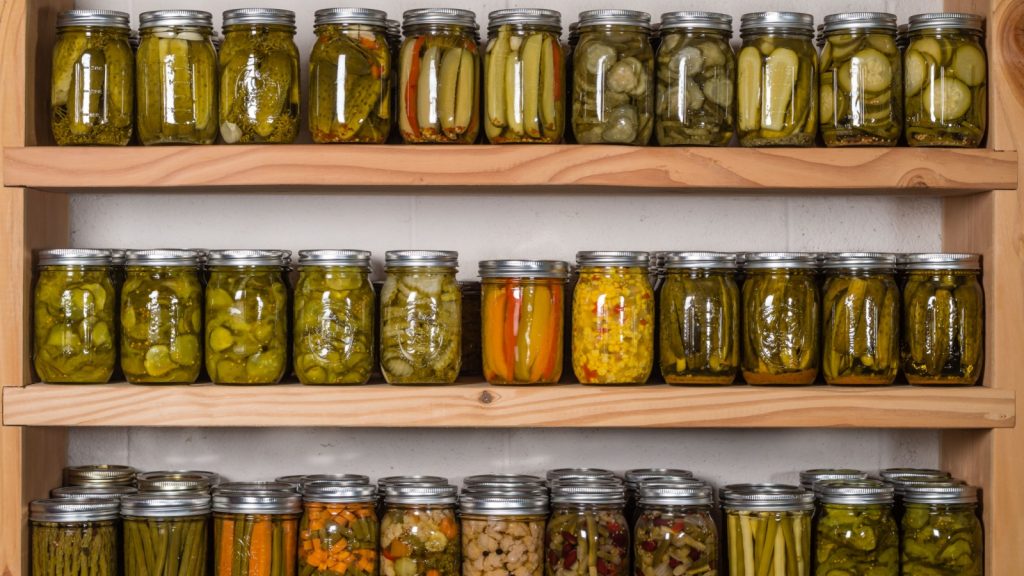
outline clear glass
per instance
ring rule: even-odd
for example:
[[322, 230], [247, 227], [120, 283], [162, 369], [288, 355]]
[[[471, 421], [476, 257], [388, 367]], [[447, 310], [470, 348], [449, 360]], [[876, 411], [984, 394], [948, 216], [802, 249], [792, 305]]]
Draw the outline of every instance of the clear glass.
[[265, 576], [296, 576], [299, 514], [253, 514], [216, 512], [214, 516], [214, 576], [234, 576], [250, 574], [261, 574]]
[[381, 556], [380, 569], [383, 576], [460, 576], [462, 571], [460, 529], [453, 505], [406, 505], [386, 504], [384, 516], [381, 521]]
[[642, 505], [635, 527], [634, 550], [634, 576], [664, 576], [678, 571], [684, 574], [717, 574], [719, 559], [719, 542], [718, 530], [709, 505]]
[[655, 127], [659, 146], [727, 146], [735, 133], [736, 58], [729, 44], [730, 33], [708, 29], [673, 29], [662, 33], [657, 59], [657, 119]]
[[732, 384], [739, 370], [740, 360], [740, 336], [739, 289], [731, 271], [673, 269], [668, 271], [664, 284], [660, 290], [660, 369], [667, 383], [674, 384]]
[[826, 384], [891, 385], [897, 375], [899, 364], [899, 291], [894, 274], [876, 271], [839, 270], [829, 274], [824, 285], [822, 334], [824, 339], [822, 369]]
[[462, 513], [461, 518], [462, 548], [462, 576], [485, 576], [496, 572], [516, 576], [544, 576], [544, 547], [546, 515], [483, 515]]
[[902, 574], [909, 576], [925, 575], [932, 576], [982, 576], [984, 557], [983, 529], [974, 504], [924, 504], [906, 503], [901, 526]]
[[119, 573], [121, 544], [120, 539], [119, 522], [111, 520], [103, 521], [57, 522], [31, 521], [31, 548], [32, 575], [61, 576], [80, 576], [83, 571], [87, 574], [98, 574], [115, 575]]
[[383, 375], [389, 384], [451, 384], [457, 379], [461, 366], [461, 294], [455, 279], [455, 269], [435, 267], [412, 267], [390, 269], [381, 294], [381, 363]]
[[899, 535], [891, 504], [836, 504], [824, 503], [816, 521], [815, 542], [816, 576], [824, 576], [840, 573], [879, 576], [898, 576], [900, 572]]
[[374, 502], [346, 503], [308, 502], [304, 503], [304, 513], [300, 524], [298, 558], [300, 574], [308, 576], [378, 576], [378, 562], [379, 526]]
[[546, 576], [629, 576], [630, 531], [621, 505], [553, 504], [553, 509], [546, 528]]
[[811, 521], [813, 510], [784, 511], [738, 510], [726, 508], [729, 576], [748, 576], [752, 574], [769, 574], [774, 568], [776, 574], [781, 573], [794, 576], [810, 576], [812, 569]]
[[777, 32], [746, 33], [738, 58], [737, 85], [737, 114], [740, 145], [747, 147], [764, 147], [777, 146], [814, 147], [818, 123], [818, 56], [810, 35]]
[[976, 271], [909, 271], [903, 293], [902, 365], [908, 383], [918, 385], [975, 385], [980, 377], [984, 360], [984, 293]]
[[208, 555], [208, 515], [157, 518], [125, 517], [123, 525], [124, 535], [124, 576], [206, 576]]
[[903, 121], [903, 81], [901, 56], [896, 44], [895, 32], [876, 29], [838, 31], [827, 36], [821, 58], [820, 95], [820, 124], [825, 145], [830, 147], [853, 146], [896, 146], [902, 133]]
[[744, 324], [742, 362], [744, 380], [749, 384], [813, 384], [817, 376], [820, 359], [819, 349], [820, 319], [820, 299], [815, 271], [803, 269], [749, 269], [742, 288]]
[[482, 305], [484, 374], [490, 384], [555, 384], [561, 378], [564, 322], [564, 280], [551, 279], [489, 278], [483, 281], [483, 301]]

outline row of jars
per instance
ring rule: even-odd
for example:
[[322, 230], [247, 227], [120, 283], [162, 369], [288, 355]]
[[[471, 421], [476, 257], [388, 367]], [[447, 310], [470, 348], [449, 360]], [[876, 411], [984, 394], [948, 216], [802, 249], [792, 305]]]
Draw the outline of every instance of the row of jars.
[[[457, 9], [415, 9], [404, 13], [404, 41], [389, 32], [386, 12], [371, 9], [333, 8], [315, 12], [317, 41], [310, 56], [309, 128], [314, 142], [386, 143], [395, 126], [406, 143], [476, 143], [481, 127], [491, 143], [558, 143], [564, 140], [567, 114], [576, 142], [646, 145], [655, 133], [658, 145], [727, 145], [736, 134], [742, 146], [814, 146], [819, 129], [827, 146], [895, 146], [903, 139], [911, 146], [979, 147], [987, 120], [987, 64], [982, 42], [982, 17], [956, 13], [919, 14], [909, 20], [904, 54], [898, 47], [896, 16], [885, 13], [841, 13], [825, 17], [820, 60], [815, 45], [814, 17], [803, 13], [769, 12], [744, 14], [740, 28], [743, 44], [737, 56], [731, 48], [732, 18], [725, 14], [684, 11], [663, 14], [655, 54], [650, 14], [629, 10], [583, 11], [563, 47], [560, 13], [544, 9], [506, 9], [490, 13], [487, 44], [479, 47], [475, 13]], [[141, 13], [139, 52], [133, 57], [128, 41], [129, 15], [115, 11], [73, 10], [60, 14], [52, 77], [51, 124], [57, 144], [128, 144], [135, 126], [142, 144], [210, 144], [219, 136], [226, 143], [293, 142], [299, 127], [299, 55], [293, 40], [296, 14], [287, 10], [252, 8], [224, 12], [224, 43], [218, 55], [212, 44], [212, 15], [198, 10], [167, 10]]]

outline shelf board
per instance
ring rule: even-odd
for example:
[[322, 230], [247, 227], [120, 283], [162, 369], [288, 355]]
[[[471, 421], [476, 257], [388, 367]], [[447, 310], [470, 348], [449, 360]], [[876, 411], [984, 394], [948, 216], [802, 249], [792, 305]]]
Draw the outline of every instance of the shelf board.
[[448, 386], [397, 387], [384, 384], [330, 387], [288, 385], [240, 387], [203, 384], [187, 386], [143, 386], [119, 383], [100, 385], [59, 385], [41, 384], [3, 388], [3, 424], [11, 426], [177, 426], [236, 427], [257, 426], [404, 427], [701, 428], [937, 428], [985, 429], [1015, 426], [1015, 397], [1013, 391], [989, 388], [839, 387], [677, 387], [665, 385], [606, 387], [567, 385], [540, 387], [498, 387], [475, 382]]
[[686, 189], [752, 192], [839, 193], [962, 194], [992, 190], [1016, 189], [1018, 176], [1016, 151], [902, 148], [807, 149], [673, 148], [578, 145], [441, 146], [297, 145], [90, 148], [86, 147], [9, 147], [4, 149], [4, 186], [72, 191], [96, 189], [209, 187], [226, 190], [236, 187], [335, 187], [440, 186], [535, 187], [537, 193], [551, 186], [622, 187], [657, 189]]

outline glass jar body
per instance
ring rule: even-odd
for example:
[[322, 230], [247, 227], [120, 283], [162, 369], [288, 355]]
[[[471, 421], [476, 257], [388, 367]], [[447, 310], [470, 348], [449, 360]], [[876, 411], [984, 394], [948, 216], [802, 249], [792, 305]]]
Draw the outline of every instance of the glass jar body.
[[894, 382], [899, 366], [899, 292], [893, 273], [868, 271], [838, 270], [828, 276], [825, 283], [823, 301], [823, 329], [824, 347], [822, 369], [827, 384], [868, 385], [888, 385]]
[[729, 576], [742, 576], [752, 573], [768, 573], [774, 565], [786, 565], [785, 575], [810, 576], [812, 572], [811, 522], [813, 510], [741, 510], [726, 508], [727, 531]]
[[564, 280], [553, 279], [503, 278], [488, 278], [483, 281], [483, 300], [482, 305], [484, 374], [488, 382], [494, 384], [555, 384], [561, 378], [564, 322]]
[[816, 574], [823, 576], [836, 571], [845, 571], [849, 573], [883, 576], [898, 576], [900, 572], [899, 553], [899, 535], [891, 504], [836, 504], [824, 503], [816, 523], [815, 540]]
[[795, 33], [761, 31], [745, 33], [737, 64], [737, 121], [740, 145], [748, 147], [785, 146], [814, 147], [818, 123], [818, 56], [810, 35]]
[[380, 533], [374, 502], [346, 503], [308, 502], [304, 503], [304, 513], [300, 523], [298, 558], [300, 574], [311, 576], [343, 576], [354, 572], [363, 576], [378, 576], [377, 553]]
[[656, 576], [671, 574], [682, 565], [684, 574], [717, 573], [719, 558], [718, 530], [709, 506], [657, 505], [641, 505], [640, 512], [635, 528], [634, 548], [635, 576]]
[[544, 548], [546, 515], [489, 515], [462, 513], [461, 518], [463, 576], [484, 576], [493, 571], [520, 576], [544, 576]]
[[586, 576], [596, 574], [603, 576], [629, 576], [630, 532], [621, 505], [566, 504], [554, 503], [546, 529], [546, 576]]
[[743, 302], [743, 343], [742, 362], [744, 379], [749, 384], [813, 384], [817, 376], [820, 359], [819, 347], [820, 321], [820, 299], [815, 272], [810, 269], [749, 269], [742, 288]]
[[919, 504], [906, 502], [901, 526], [902, 573], [907, 575], [922, 574], [937, 574], [943, 576], [980, 576], [984, 573], [983, 566], [984, 551], [983, 530], [974, 504]]
[[673, 270], [668, 271], [660, 296], [660, 369], [667, 383], [674, 384], [732, 384], [739, 370], [740, 360], [740, 337], [739, 290], [731, 272], [708, 270]]
[[461, 366], [461, 295], [453, 269], [437, 267], [412, 267], [390, 269], [381, 294], [381, 362], [383, 375], [388, 382], [394, 384], [451, 384], [457, 379]]
[[229, 576], [267, 569], [266, 575], [275, 567], [279, 576], [296, 576], [299, 514], [226, 513], [217, 511], [214, 515], [214, 576]]
[[386, 503], [384, 516], [381, 521], [381, 554], [380, 571], [385, 576], [462, 576], [460, 530], [453, 505], [436, 504], [432, 505], [394, 504]]
[[729, 44], [729, 33], [707, 29], [674, 29], [663, 32], [657, 58], [657, 112], [656, 131], [658, 144], [662, 146], [727, 146], [735, 133], [736, 58]]
[[935, 271], [909, 271], [903, 293], [902, 365], [909, 384], [930, 385], [939, 384], [962, 385], [975, 385], [980, 377], [984, 360], [984, 293], [976, 271], [939, 270]]
[[103, 572], [111, 575], [118, 574], [121, 548], [119, 522], [114, 520], [70, 522], [53, 522], [32, 520], [31, 525], [32, 553], [31, 551], [32, 575], [42, 574], [60, 576], [73, 576], [81, 572], [72, 571], [74, 566], [64, 559], [74, 559], [73, 563], [91, 567], [96, 573]]
[[[150, 574], [177, 574], [181, 576], [205, 576], [207, 572], [208, 542], [208, 515], [203, 515], [159, 518], [151, 517], [125, 517], [123, 522], [124, 536], [124, 556], [125, 576], [146, 576]], [[163, 565], [149, 567], [154, 560], [149, 556], [157, 549], [163, 552], [155, 561], [163, 560]]]

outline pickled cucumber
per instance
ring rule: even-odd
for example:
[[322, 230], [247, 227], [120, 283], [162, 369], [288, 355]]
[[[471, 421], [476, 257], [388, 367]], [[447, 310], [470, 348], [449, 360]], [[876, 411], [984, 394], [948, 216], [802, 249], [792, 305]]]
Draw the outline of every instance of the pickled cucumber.
[[939, 31], [924, 30], [913, 33], [904, 58], [906, 73], [905, 86], [906, 136], [909, 146], [979, 147], [987, 125], [987, 67], [985, 55], [978, 36], [968, 31], [945, 30]]
[[511, 25], [502, 25], [488, 42], [484, 66], [487, 73], [485, 77], [485, 131], [491, 143], [557, 143], [562, 141], [565, 120], [564, 57], [557, 35], [552, 32], [539, 30], [514, 33]]
[[898, 287], [892, 275], [879, 273], [848, 275], [841, 273], [827, 278], [824, 290], [823, 305], [823, 374], [828, 384], [892, 384], [898, 371], [899, 341], [898, 337], [899, 307]]
[[361, 384], [367, 381], [373, 368], [374, 294], [365, 269], [337, 266], [303, 266], [295, 289], [293, 354], [296, 374], [303, 384]]
[[134, 109], [134, 58], [128, 43], [128, 30], [103, 27], [71, 27], [62, 29], [54, 49], [50, 103], [51, 130], [57, 145], [125, 145], [131, 140]]
[[660, 368], [666, 382], [673, 384], [732, 384], [739, 369], [740, 347], [739, 289], [729, 272], [687, 271], [673, 271], [668, 274], [660, 293]]
[[34, 293], [34, 367], [41, 381], [57, 383], [104, 383], [109, 380], [114, 368], [116, 353], [114, 328], [115, 294], [109, 271], [99, 267], [78, 267], [48, 266], [41, 269]]
[[900, 572], [899, 553], [899, 536], [891, 505], [877, 504], [839, 504], [825, 503], [816, 524], [816, 576], [827, 576], [841, 574], [859, 574], [875, 576], [898, 576]]
[[121, 366], [129, 382], [138, 383], [191, 383], [197, 380], [202, 362], [201, 338], [202, 334], [202, 307], [201, 288], [196, 270], [192, 267], [128, 266], [126, 282], [122, 290], [120, 311], [121, 329]]
[[142, 31], [136, 62], [137, 125], [141, 142], [146, 145], [171, 144], [212, 144], [217, 137], [217, 56], [209, 36], [209, 28], [187, 27], [149, 27]]
[[742, 365], [744, 378], [748, 384], [812, 384], [816, 378], [819, 364], [819, 346], [820, 314], [819, 295], [813, 272], [808, 271], [779, 269], [775, 270], [750, 270], [742, 288], [744, 329], [743, 334]]
[[399, 128], [406, 143], [445, 143], [466, 144], [475, 142], [479, 132], [479, 91], [478, 82], [479, 54], [476, 42], [468, 35], [451, 33], [443, 35], [410, 36], [406, 38], [401, 51], [399, 109]]
[[902, 519], [902, 574], [906, 576], [982, 576], [984, 548], [982, 527], [973, 505], [932, 505], [908, 503]]
[[817, 54], [810, 39], [790, 37], [758, 37], [748, 39], [740, 53], [737, 72], [739, 137], [741, 146], [813, 146], [816, 132], [818, 105]]
[[902, 368], [910, 384], [951, 384], [974, 385], [980, 377], [984, 356], [984, 295], [975, 275], [967, 273], [911, 271], [903, 291]]
[[664, 34], [657, 58], [657, 119], [655, 127], [659, 145], [688, 145], [725, 146], [730, 142], [735, 131], [735, 96], [736, 60], [725, 36], [708, 32], [673, 31]]
[[380, 354], [382, 371], [388, 383], [407, 384], [451, 384], [458, 378], [461, 365], [461, 294], [452, 272], [413, 270], [389, 274], [381, 294], [381, 331]]

